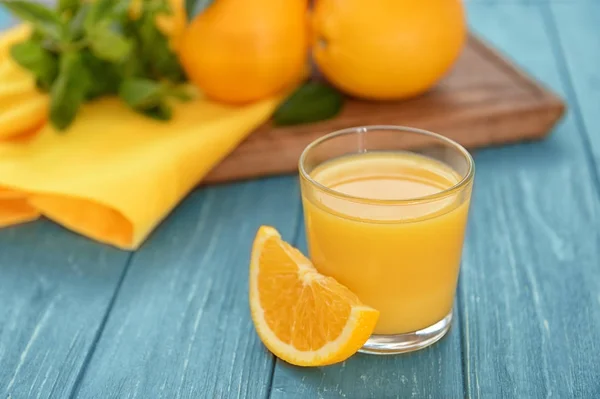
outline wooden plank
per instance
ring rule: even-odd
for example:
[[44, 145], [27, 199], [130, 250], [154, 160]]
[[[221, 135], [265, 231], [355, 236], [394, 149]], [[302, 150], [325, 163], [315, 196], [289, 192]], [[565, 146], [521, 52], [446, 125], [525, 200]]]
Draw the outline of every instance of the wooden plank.
[[[277, 359], [272, 386], [271, 399], [316, 398], [371, 398], [375, 399], [390, 398], [458, 398], [464, 396], [460, 336], [460, 312], [455, 308], [453, 325], [447, 336], [438, 343], [427, 349], [407, 355], [389, 356], [355, 355], [342, 364], [318, 368], [300, 368], [289, 365]], [[304, 229], [301, 230], [299, 247], [306, 254], [306, 243]]]
[[570, 90], [569, 95], [578, 105], [575, 116], [584, 132], [592, 152], [597, 173], [596, 180], [600, 174], [600, 106], [600, 70], [598, 66], [600, 59], [600, 2], [584, 2], [575, 6], [560, 4], [552, 4], [551, 11], [547, 15], [549, 20], [556, 23], [556, 30], [551, 31], [561, 51], [561, 72]]
[[105, 314], [109, 311], [111, 300], [123, 273], [129, 254], [104, 246], [99, 245], [69, 232], [47, 221], [40, 221], [30, 224], [0, 230], [0, 398], [67, 398], [75, 384], [102, 327]]
[[340, 115], [333, 119], [318, 123], [288, 127], [277, 127], [267, 124], [254, 133], [207, 176], [204, 182], [219, 182], [296, 171], [299, 154], [311, 142], [324, 134], [347, 127], [374, 124], [387, 124], [415, 126], [439, 132], [458, 141], [465, 146], [472, 148], [518, 141], [539, 139], [545, 136], [563, 112], [563, 104], [558, 98], [505, 60], [494, 51], [474, 37], [470, 37], [460, 59], [449, 75], [433, 90], [427, 94], [407, 101], [393, 102], [371, 102], [349, 99]]
[[[67, 398], [86, 363], [103, 325], [104, 318], [110, 307], [112, 298], [122, 276], [129, 254], [97, 244], [69, 232], [47, 221], [40, 221], [26, 225], [0, 230], [0, 396], [10, 398]], [[4, 10], [0, 10], [0, 30], [9, 26], [14, 22]]]
[[[497, 397], [510, 398], [540, 397], [577, 398], [597, 397], [600, 391], [597, 379], [600, 369], [597, 357], [600, 347], [596, 338], [600, 327], [600, 260], [600, 204], [581, 133], [571, 114], [550, 137], [542, 143], [481, 151], [476, 158], [477, 172], [468, 243], [464, 259], [460, 297], [463, 308], [462, 315], [466, 379], [469, 396], [479, 398]], [[512, 56], [529, 70], [560, 92], [564, 89], [552, 49], [553, 43], [543, 19], [544, 5], [527, 6], [514, 4], [473, 5], [469, 9], [474, 28]]]
[[247, 296], [248, 272], [251, 243], [260, 224], [272, 224], [280, 230], [285, 239], [294, 240], [300, 205], [297, 178], [286, 177], [210, 188], [193, 192], [135, 255], [103, 334], [75, 397], [84, 398], [265, 398], [269, 392], [273, 361], [273, 357], [259, 341], [250, 318]]

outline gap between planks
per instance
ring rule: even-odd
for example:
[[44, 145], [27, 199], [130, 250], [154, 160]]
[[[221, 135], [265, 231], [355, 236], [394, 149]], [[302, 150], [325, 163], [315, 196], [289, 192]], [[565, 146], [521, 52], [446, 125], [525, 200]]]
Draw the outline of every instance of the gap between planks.
[[127, 257], [127, 259], [120, 277], [100, 324], [91, 344], [88, 352], [85, 357], [81, 367], [78, 373], [70, 393], [69, 399], [74, 399], [77, 395], [86, 372], [97, 346], [106, 326], [108, 319], [113, 308], [131, 264], [133, 258], [134, 252], [131, 252]]
[[580, 136], [584, 145], [583, 151], [587, 161], [590, 165], [594, 185], [599, 198], [600, 198], [600, 166], [596, 161], [591, 149], [592, 145], [590, 138], [590, 134], [584, 121], [582, 110], [580, 103], [568, 65], [566, 61], [566, 56], [559, 32], [558, 24], [551, 6], [544, 4], [540, 8], [545, 28], [550, 40], [553, 45], [551, 47], [560, 77], [568, 101], [571, 105], [571, 111], [573, 112], [575, 124], [577, 128], [577, 132]]

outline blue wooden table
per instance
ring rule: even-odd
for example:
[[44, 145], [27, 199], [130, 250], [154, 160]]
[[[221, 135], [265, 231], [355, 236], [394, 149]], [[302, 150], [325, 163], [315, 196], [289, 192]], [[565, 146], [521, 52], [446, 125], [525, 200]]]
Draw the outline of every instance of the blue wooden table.
[[251, 241], [260, 223], [276, 225], [286, 239], [305, 249], [297, 178], [289, 176], [200, 189], [191, 194], [136, 253], [126, 253], [88, 241], [45, 220], [0, 231], [0, 398], [370, 398], [600, 398], [600, 0], [482, 0], [467, 2], [471, 27], [564, 97], [571, 109], [547, 141], [479, 151], [475, 156], [478, 170], [471, 216], [455, 310], [455, 324], [447, 337], [433, 347], [408, 355], [392, 357], [355, 356], [342, 364], [324, 368], [302, 369], [284, 364], [265, 350], [254, 332], [247, 305], [247, 272]]

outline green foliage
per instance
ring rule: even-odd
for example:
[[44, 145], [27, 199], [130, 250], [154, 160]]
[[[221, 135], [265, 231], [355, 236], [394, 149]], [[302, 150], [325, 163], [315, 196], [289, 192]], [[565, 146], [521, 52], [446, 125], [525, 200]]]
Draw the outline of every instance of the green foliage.
[[11, 49], [11, 57], [34, 75], [40, 89], [50, 92], [50, 120], [57, 129], [64, 130], [73, 122], [82, 103], [106, 95], [119, 95], [127, 105], [136, 111], [157, 119], [166, 120], [171, 118], [172, 112], [168, 102], [171, 97], [181, 99], [185, 89], [179, 86], [187, 80], [176, 56], [170, 48], [168, 38], [157, 28], [155, 21], [158, 14], [170, 11], [168, 0], [141, 1], [139, 15], [133, 19], [129, 17], [130, 0], [98, 0], [87, 3], [77, 0], [59, 0], [55, 10], [34, 1], [0, 0], [1, 4], [18, 17], [33, 24], [34, 32], [29, 39], [15, 45]]
[[280, 125], [292, 125], [308, 123], [329, 119], [337, 115], [342, 110], [344, 99], [343, 95], [333, 88], [323, 83], [311, 81], [304, 84], [295, 91], [282, 103], [273, 116], [275, 124]]

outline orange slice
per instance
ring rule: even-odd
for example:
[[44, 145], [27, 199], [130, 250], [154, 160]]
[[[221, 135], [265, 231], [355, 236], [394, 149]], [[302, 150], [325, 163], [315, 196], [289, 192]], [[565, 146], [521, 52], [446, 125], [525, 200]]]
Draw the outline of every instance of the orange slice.
[[278, 232], [272, 227], [262, 226], [257, 233], [253, 247], [250, 268], [250, 305], [252, 317], [257, 332], [262, 341], [273, 354], [289, 363], [300, 366], [323, 366], [343, 361], [358, 351], [373, 332], [379, 315], [378, 311], [361, 303], [355, 294], [332, 278], [319, 274], [311, 262], [297, 250], [282, 240]]
[[[19, 102], [11, 104], [5, 108], [3, 104], [0, 110], [0, 140], [20, 135], [41, 127], [44, 123], [47, 117], [49, 104], [49, 97], [38, 93], [32, 93], [25, 99], [21, 98]], [[2, 104], [2, 99], [0, 99], [0, 104]]]
[[35, 83], [33, 77], [30, 72], [22, 67], [9, 57], [4, 59], [0, 59], [0, 80], [5, 83], [13, 82], [16, 80], [28, 80], [32, 83], [32, 87], [35, 88]]

